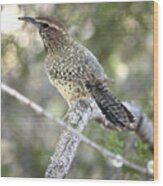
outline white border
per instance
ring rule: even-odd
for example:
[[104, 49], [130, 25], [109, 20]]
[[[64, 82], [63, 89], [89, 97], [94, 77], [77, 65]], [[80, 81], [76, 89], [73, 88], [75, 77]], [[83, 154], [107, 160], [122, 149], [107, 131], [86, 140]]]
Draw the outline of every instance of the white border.
[[[44, 3], [84, 3], [93, 2], [91, 3], [96, 2], [125, 2], [129, 1], [127, 2], [136, 1], [153, 1], [151, 0], [22, 0], [24, 1], [20, 0], [8, 0], [4, 1], [6, 0], [1, 0], [0, 4], [29, 4]], [[156, 2], [158, 2], [161, 0], [156, 0]]]

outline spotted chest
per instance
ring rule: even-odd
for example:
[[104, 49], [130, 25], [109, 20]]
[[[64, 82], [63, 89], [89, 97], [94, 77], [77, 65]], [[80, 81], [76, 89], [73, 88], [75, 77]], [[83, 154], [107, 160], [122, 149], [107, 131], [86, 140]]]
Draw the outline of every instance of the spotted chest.
[[60, 79], [53, 79], [55, 80], [51, 80], [51, 83], [56, 87], [63, 97], [68, 103], [68, 104], [72, 104], [70, 103], [72, 102], [83, 99], [87, 97], [89, 97], [89, 92], [87, 88], [86, 89], [85, 85], [80, 82], [67, 81]]
[[73, 101], [83, 99], [89, 96], [89, 90], [86, 88], [85, 83], [87, 75], [86, 76], [87, 71], [82, 64], [82, 60], [81, 58], [77, 60], [71, 52], [71, 55], [68, 55], [63, 57], [55, 55], [55, 57], [50, 55], [46, 56], [45, 66], [50, 82], [55, 86], [64, 98], [68, 103], [69, 104]]

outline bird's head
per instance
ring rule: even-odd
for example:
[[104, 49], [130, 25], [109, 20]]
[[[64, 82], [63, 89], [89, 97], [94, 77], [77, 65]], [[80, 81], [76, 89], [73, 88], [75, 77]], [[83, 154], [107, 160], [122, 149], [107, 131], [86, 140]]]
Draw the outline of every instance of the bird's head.
[[56, 18], [44, 17], [38, 17], [34, 18], [30, 17], [19, 17], [18, 19], [34, 25], [38, 28], [40, 33], [44, 33], [48, 31], [50, 31], [54, 33], [55, 34], [63, 34], [63, 35], [67, 34], [67, 31], [63, 24], [58, 20]]
[[63, 39], [61, 38], [65, 38], [67, 35], [68, 34], [66, 29], [62, 23], [55, 18], [45, 17], [34, 17], [36, 18], [28, 17], [19, 17], [18, 19], [32, 24], [38, 28], [41, 37], [42, 37], [45, 47], [47, 47], [50, 42], [53, 42], [53, 45], [57, 44]]

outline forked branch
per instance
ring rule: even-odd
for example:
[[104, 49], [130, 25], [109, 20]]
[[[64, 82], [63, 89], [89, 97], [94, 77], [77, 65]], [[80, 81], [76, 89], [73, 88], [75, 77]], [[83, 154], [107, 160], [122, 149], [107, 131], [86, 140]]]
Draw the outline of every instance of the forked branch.
[[[110, 151], [99, 145], [85, 136], [81, 133], [84, 129], [90, 119], [97, 118], [99, 119], [101, 116], [101, 121], [107, 122], [104, 117], [101, 113], [96, 104], [92, 99], [88, 99], [84, 101], [77, 102], [76, 104], [69, 114], [67, 124], [63, 121], [55, 117], [40, 106], [15, 90], [6, 85], [1, 82], [1, 89], [8, 94], [13, 97], [14, 97], [21, 102], [27, 105], [40, 115], [44, 116], [50, 120], [54, 121], [57, 124], [65, 129], [61, 135], [53, 155], [51, 158], [51, 161], [45, 173], [45, 177], [56, 178], [64, 178], [67, 174], [70, 168], [72, 162], [76, 153], [76, 151], [81, 141], [85, 142], [88, 145], [96, 150], [100, 153], [105, 157], [119, 161], [124, 165], [129, 167], [141, 173], [145, 174], [152, 175], [152, 174], [147, 167], [143, 167], [139, 165], [135, 164], [120, 156]], [[151, 144], [153, 143], [152, 137], [141, 131], [141, 124], [140, 122], [144, 121], [144, 126], [149, 127], [150, 125], [150, 130], [146, 130], [151, 134], [153, 133], [152, 124], [144, 114], [140, 114], [141, 112], [136, 105], [129, 103], [124, 103], [128, 107], [130, 107], [130, 109], [136, 116], [139, 122], [139, 128], [137, 131], [138, 135], [147, 141]], [[140, 118], [145, 117], [147, 118], [145, 120]]]

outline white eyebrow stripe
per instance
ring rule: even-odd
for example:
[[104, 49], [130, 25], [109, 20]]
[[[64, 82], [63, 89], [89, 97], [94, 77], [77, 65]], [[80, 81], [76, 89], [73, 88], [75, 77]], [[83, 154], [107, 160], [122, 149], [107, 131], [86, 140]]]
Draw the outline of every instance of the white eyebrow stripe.
[[39, 23], [43, 23], [44, 25], [44, 23], [49, 25], [49, 22], [45, 20], [40, 19], [36, 19], [36, 22]]
[[59, 30], [63, 32], [64, 32], [64, 30], [55, 24], [52, 23], [52, 24], [45, 20], [41, 19], [37, 19], [37, 23], [47, 24], [51, 27], [56, 28], [54, 29]]

